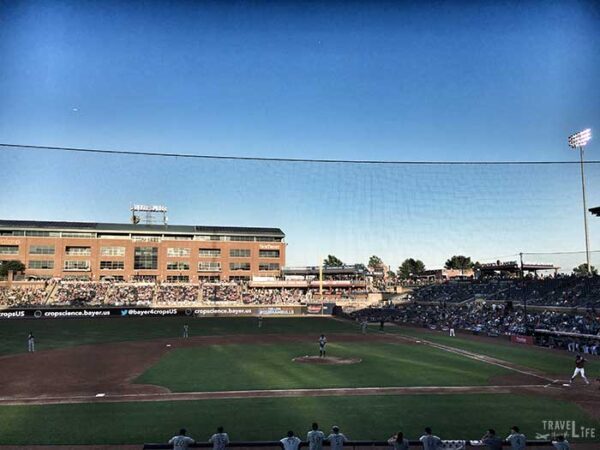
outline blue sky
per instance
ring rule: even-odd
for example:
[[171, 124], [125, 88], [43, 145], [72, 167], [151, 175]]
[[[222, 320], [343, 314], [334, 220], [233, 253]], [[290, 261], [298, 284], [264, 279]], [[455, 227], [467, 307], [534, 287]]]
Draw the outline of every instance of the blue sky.
[[[297, 2], [0, 2], [0, 142], [225, 155], [360, 159], [427, 160], [575, 160], [577, 155], [566, 146], [566, 135], [583, 128], [600, 129], [600, 7], [595, 2], [397, 2], [341, 3]], [[440, 266], [448, 255], [463, 252], [480, 259], [526, 251], [583, 250], [581, 202], [577, 166], [467, 167], [360, 166], [192, 161], [0, 150], [5, 195], [0, 200], [0, 217], [9, 218], [126, 221], [129, 202], [168, 204], [172, 223], [280, 226], [288, 235], [290, 264], [313, 264], [322, 254], [335, 253], [347, 261], [363, 261], [375, 252], [395, 266], [406, 257], [420, 257], [430, 266]], [[589, 204], [600, 204], [600, 167], [589, 165]], [[593, 248], [600, 248], [600, 224], [590, 220]], [[586, 156], [600, 160], [598, 146], [592, 140]]]

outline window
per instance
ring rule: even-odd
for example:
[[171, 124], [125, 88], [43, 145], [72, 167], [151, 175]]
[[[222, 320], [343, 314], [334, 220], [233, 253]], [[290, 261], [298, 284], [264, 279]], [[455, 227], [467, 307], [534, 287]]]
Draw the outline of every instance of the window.
[[160, 236], [144, 235], [132, 235], [131, 238], [133, 241], [148, 242], [160, 242], [161, 238]]
[[251, 250], [249, 249], [230, 249], [229, 256], [232, 257], [250, 257], [251, 255]]
[[0, 245], [0, 254], [5, 255], [15, 255], [19, 253], [19, 246], [15, 245]]
[[193, 238], [196, 240], [205, 241], [219, 241], [226, 240], [224, 236], [214, 235], [197, 235]]
[[66, 255], [71, 256], [90, 256], [91, 254], [91, 248], [89, 247], [77, 247], [67, 246], [66, 249]]
[[167, 270], [189, 270], [190, 266], [188, 262], [176, 261], [178, 262], [168, 262], [167, 265]]
[[167, 256], [170, 257], [189, 257], [191, 252], [189, 248], [167, 248]]
[[264, 258], [279, 258], [280, 256], [280, 251], [278, 250], [259, 250], [259, 257]]
[[54, 267], [54, 261], [50, 260], [30, 260], [28, 264], [28, 268], [31, 269], [53, 269]]
[[177, 236], [165, 235], [167, 236], [163, 236], [163, 240], [178, 240], [176, 241], [183, 240], [192, 240], [193, 238], [193, 236]]
[[61, 236], [59, 232], [41, 231], [31, 230], [27, 230], [25, 233], [26, 236], [39, 237], [57, 237]]
[[231, 276], [229, 277], [229, 281], [236, 282], [250, 281], [250, 276], [241, 276], [237, 275], [239, 276]]
[[134, 270], [158, 270], [158, 247], [135, 247], [134, 260]]
[[124, 280], [124, 276], [122, 275], [104, 275], [100, 277], [100, 281], [118, 281], [123, 282]]
[[29, 250], [29, 254], [36, 255], [52, 255], [55, 253], [55, 249], [53, 245], [32, 245]]
[[198, 271], [220, 271], [221, 269], [221, 263], [219, 262], [199, 262], [198, 265]]
[[103, 270], [124, 270], [124, 261], [100, 261], [100, 269]]
[[125, 256], [125, 247], [113, 246], [110, 246], [106, 247], [101, 247], [101, 251], [100, 252], [101, 256], [116, 256], [120, 257]]
[[93, 238], [95, 237], [94, 233], [74, 232], [62, 232], [62, 237], [65, 238]]
[[254, 237], [252, 236], [230, 236], [229, 239], [231, 241], [241, 242], [242, 241], [254, 241]]
[[189, 276], [185, 275], [178, 275], [176, 276], [168, 275], [166, 279], [167, 283], [189, 283]]
[[198, 275], [199, 282], [219, 282], [220, 280], [220, 276], [218, 275]]
[[68, 260], [64, 261], [64, 270], [67, 271], [89, 271], [90, 269], [90, 261], [84, 260]]
[[256, 241], [261, 242], [281, 242], [282, 238], [278, 237], [262, 236], [257, 236], [256, 239]]
[[204, 257], [220, 257], [221, 255], [221, 249], [204, 248], [200, 248], [199, 251], [199, 256]]
[[233, 271], [249, 271], [250, 269], [250, 263], [249, 263], [243, 262], [245, 263], [230, 263], [230, 270]]
[[126, 239], [129, 240], [129, 235], [127, 234], [99, 234], [98, 237], [102, 239], [109, 239], [122, 240]]
[[280, 267], [278, 263], [263, 263], [259, 264], [259, 271], [278, 271]]

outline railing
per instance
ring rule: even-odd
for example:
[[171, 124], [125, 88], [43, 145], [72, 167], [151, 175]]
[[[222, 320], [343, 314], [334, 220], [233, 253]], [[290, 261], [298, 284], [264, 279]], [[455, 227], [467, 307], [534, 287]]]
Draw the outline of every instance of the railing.
[[[227, 448], [271, 447], [282, 448], [282, 444], [278, 441], [242, 441], [238, 442], [233, 442], [227, 445]], [[486, 448], [479, 440], [444, 440], [444, 449], [459, 449], [465, 447]], [[390, 444], [386, 441], [349, 441], [344, 444], [344, 448], [356, 450], [357, 448], [380, 447], [385, 447], [392, 448]], [[529, 447], [552, 447], [552, 441], [546, 440], [528, 440], [525, 444]], [[173, 444], [157, 443], [144, 444], [143, 449], [173, 449]], [[214, 444], [205, 442], [198, 442], [189, 446], [189, 448], [212, 448]], [[418, 447], [422, 448], [422, 443], [417, 440], [411, 440], [409, 443], [411, 447]], [[302, 441], [300, 447], [308, 447], [308, 442]], [[326, 447], [331, 444], [325, 440], [322, 445]], [[506, 447], [510, 447], [510, 443], [506, 441], [502, 444]]]

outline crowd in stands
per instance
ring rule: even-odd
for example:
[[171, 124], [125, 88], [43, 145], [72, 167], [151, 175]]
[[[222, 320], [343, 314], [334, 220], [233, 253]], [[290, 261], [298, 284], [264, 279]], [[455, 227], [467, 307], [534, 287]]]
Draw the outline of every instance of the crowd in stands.
[[559, 275], [559, 276], [540, 279], [531, 278], [519, 279], [494, 278], [481, 280], [455, 281], [418, 287], [414, 289], [411, 295], [411, 299], [422, 302], [436, 302], [459, 303], [474, 299], [478, 299], [494, 301], [507, 300], [518, 302], [525, 300], [531, 305], [558, 306], [565, 307], [580, 306], [585, 307], [600, 306], [600, 276], [588, 277]]
[[0, 306], [9, 307], [20, 307], [35, 304], [42, 304], [46, 302], [47, 292], [45, 288], [39, 288], [22, 288], [16, 289], [0, 288]]
[[306, 303], [312, 300], [312, 293], [313, 292], [299, 289], [287, 289], [280, 288], [276, 289], [248, 289], [242, 293], [242, 301], [246, 304], [266, 304], [270, 305], [275, 304], [295, 304]]
[[233, 302], [238, 303], [241, 299], [241, 288], [242, 290], [245, 284], [231, 283], [203, 283], [201, 290], [201, 300], [204, 302]]
[[199, 292], [199, 285], [183, 284], [180, 285], [161, 285], [157, 287], [155, 299], [157, 304], [186, 304], [197, 303]]
[[122, 306], [126, 305], [133, 306], [147, 306], [151, 304], [154, 296], [154, 285], [140, 284], [131, 285], [118, 283], [96, 282], [66, 282], [64, 283], [58, 283], [51, 304], [58, 306]]
[[522, 307], [511, 307], [503, 303], [472, 302], [464, 305], [440, 304], [426, 304], [410, 303], [388, 308], [368, 308], [353, 312], [349, 316], [358, 321], [385, 322], [414, 325], [432, 329], [445, 330], [453, 329], [491, 336], [529, 334], [533, 330], [544, 330], [556, 332], [598, 336], [598, 338], [591, 338], [566, 336], [539, 336], [539, 344], [547, 346], [600, 355], [600, 311], [592, 310], [582, 313], [573, 314], [548, 310], [534, 311], [529, 309], [526, 314]]
[[[520, 430], [518, 426], [513, 426], [505, 438], [500, 437], [493, 428], [489, 428], [480, 439], [458, 440], [443, 440], [435, 434], [430, 427], [425, 427], [421, 436], [416, 440], [410, 441], [401, 430], [386, 439], [387, 444], [395, 450], [408, 450], [412, 446], [421, 448], [425, 450], [438, 450], [445, 449], [464, 450], [467, 446], [484, 447], [490, 450], [501, 450], [505, 445], [514, 450], [525, 450], [527, 443], [527, 438]], [[328, 435], [320, 429], [318, 423], [314, 422], [306, 434], [305, 441], [291, 429], [278, 441], [282, 450], [297, 450], [301, 447], [307, 447], [311, 450], [322, 450], [326, 442], [332, 450], [343, 450], [345, 445], [351, 443], [349, 437], [342, 433], [338, 426], [333, 426]], [[185, 450], [198, 442], [187, 434], [187, 430], [183, 428], [167, 442], [175, 450]], [[229, 435], [225, 432], [224, 427], [219, 426], [216, 431], [206, 442], [212, 445], [213, 450], [224, 450], [231, 444]], [[550, 443], [555, 450], [570, 450], [570, 444], [564, 435], [555, 435]]]

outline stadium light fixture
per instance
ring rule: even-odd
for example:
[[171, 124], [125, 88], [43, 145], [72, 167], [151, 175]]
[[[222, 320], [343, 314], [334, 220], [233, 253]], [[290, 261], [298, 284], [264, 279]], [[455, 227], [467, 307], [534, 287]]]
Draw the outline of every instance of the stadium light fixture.
[[584, 217], [584, 230], [585, 238], [586, 258], [588, 275], [592, 276], [589, 245], [589, 236], [587, 218], [587, 213], [584, 168], [584, 148], [591, 139], [592, 137], [591, 129], [589, 128], [569, 136], [568, 141], [569, 146], [574, 149], [579, 149], [580, 155], [581, 180], [582, 188], [583, 209]]

